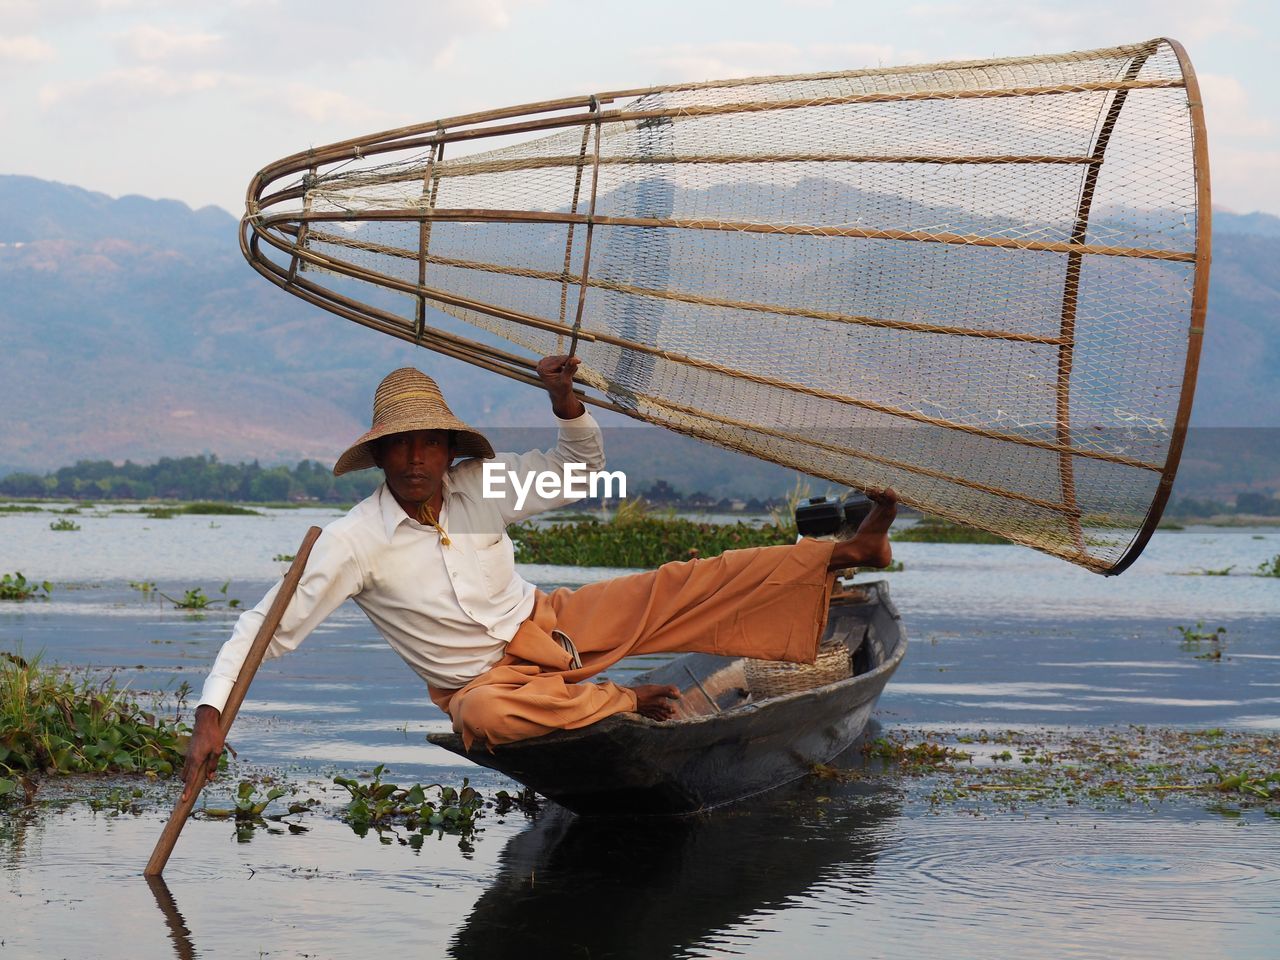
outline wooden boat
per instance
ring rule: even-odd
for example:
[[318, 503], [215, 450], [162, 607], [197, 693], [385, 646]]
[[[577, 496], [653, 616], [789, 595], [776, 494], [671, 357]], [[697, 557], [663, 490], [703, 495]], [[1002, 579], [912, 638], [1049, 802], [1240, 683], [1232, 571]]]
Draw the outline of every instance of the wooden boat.
[[753, 694], [747, 680], [750, 664], [746, 659], [687, 653], [635, 678], [630, 682], [672, 684], [683, 691], [676, 718], [659, 722], [633, 714], [617, 715], [580, 730], [562, 731], [488, 750], [466, 751], [457, 734], [431, 734], [429, 741], [508, 776], [578, 814], [593, 816], [679, 816], [703, 812], [777, 787], [810, 773], [815, 764], [827, 762], [848, 748], [863, 731], [879, 695], [901, 662], [906, 648], [906, 633], [883, 580], [841, 588], [833, 597], [823, 644], [841, 644], [852, 661], [853, 676], [772, 696]]

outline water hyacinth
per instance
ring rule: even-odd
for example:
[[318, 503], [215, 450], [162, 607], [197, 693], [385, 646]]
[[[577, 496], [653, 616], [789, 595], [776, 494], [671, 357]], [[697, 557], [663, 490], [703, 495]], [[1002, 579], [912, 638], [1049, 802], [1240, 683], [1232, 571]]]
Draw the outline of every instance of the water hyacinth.
[[509, 531], [521, 562], [559, 565], [652, 568], [667, 562], [719, 555], [725, 550], [793, 543], [796, 538], [795, 523], [778, 515], [759, 527], [745, 523], [723, 524], [706, 523], [650, 512], [642, 497], [621, 504], [610, 521], [603, 522], [594, 518], [542, 526], [526, 523], [510, 526]]
[[182, 765], [188, 728], [183, 724], [157, 717], [108, 677], [98, 681], [41, 665], [38, 658], [28, 660], [15, 653], [0, 651], [0, 775], [8, 779], [28, 773], [143, 773], [153, 776], [170, 776]]
[[47, 599], [52, 586], [49, 581], [28, 581], [20, 571], [12, 574], [6, 573], [0, 576], [0, 600], [21, 601], [36, 598]]
[[[368, 783], [338, 776], [333, 781], [348, 791], [352, 798], [342, 816], [361, 837], [370, 829], [401, 823], [410, 831], [419, 831], [423, 834], [440, 831], [457, 834], [465, 838], [477, 829], [475, 823], [485, 804], [484, 798], [464, 778], [462, 789], [436, 784], [425, 786], [418, 784], [405, 788], [380, 780], [386, 765], [377, 765]], [[435, 789], [438, 793], [436, 802], [429, 801], [427, 791]]]

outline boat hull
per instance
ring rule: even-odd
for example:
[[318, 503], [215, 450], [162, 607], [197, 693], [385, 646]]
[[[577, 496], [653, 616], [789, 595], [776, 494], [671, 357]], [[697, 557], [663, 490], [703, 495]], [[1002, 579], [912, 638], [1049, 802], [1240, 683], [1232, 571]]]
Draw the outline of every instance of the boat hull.
[[[688, 654], [635, 678], [634, 683], [671, 683], [682, 688], [684, 701], [702, 700], [708, 707], [704, 714], [659, 723], [633, 714], [616, 715], [582, 730], [562, 731], [493, 749], [466, 752], [457, 734], [430, 735], [429, 740], [516, 780], [573, 811], [586, 816], [678, 816], [698, 813], [770, 790], [812, 772], [814, 765], [829, 761], [849, 747], [863, 731], [877, 699], [905, 654], [906, 635], [883, 581], [859, 586], [850, 602], [833, 601], [828, 631], [857, 637], [856, 676], [808, 690], [744, 702], [712, 712], [703, 684], [732, 670], [739, 660], [702, 654]], [[733, 699], [734, 690], [713, 697], [719, 702]]]

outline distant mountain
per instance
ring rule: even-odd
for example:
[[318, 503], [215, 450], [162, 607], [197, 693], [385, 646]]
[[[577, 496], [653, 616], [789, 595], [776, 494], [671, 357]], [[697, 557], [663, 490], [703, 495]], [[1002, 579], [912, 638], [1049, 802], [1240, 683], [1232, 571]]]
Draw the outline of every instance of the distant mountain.
[[87, 457], [146, 460], [165, 455], [215, 453], [226, 459], [294, 460], [305, 456], [326, 460], [367, 427], [372, 388], [395, 365], [414, 363], [447, 379], [460, 416], [500, 420], [529, 389], [346, 323], [280, 293], [246, 266], [239, 252], [236, 219], [216, 207], [193, 211], [181, 203], [137, 197], [118, 198], [25, 177], [0, 177], [0, 328], [5, 340], [0, 359], [0, 400], [11, 413], [0, 427], [0, 467], [46, 468]]
[[1260, 212], [1244, 216], [1217, 211], [1215, 215], [1209, 303], [1193, 419], [1193, 425], [1220, 427], [1280, 427], [1280, 218]]
[[1235, 234], [1248, 234], [1276, 238], [1280, 238], [1280, 217], [1262, 212], [1256, 212], [1244, 215], [1222, 210], [1214, 210], [1214, 225], [1219, 232]]
[[[0, 426], [0, 474], [19, 469], [43, 471], [86, 458], [149, 461], [161, 456], [212, 453], [228, 461], [292, 462], [307, 457], [327, 462], [366, 427], [371, 393], [379, 378], [396, 365], [414, 364], [441, 378], [457, 414], [483, 428], [547, 423], [543, 400], [536, 390], [344, 322], [279, 292], [246, 266], [238, 249], [236, 218], [214, 206], [195, 211], [176, 201], [131, 196], [118, 198], [28, 177], [0, 176], [0, 400], [9, 412]], [[1280, 217], [1220, 212], [1216, 214], [1213, 280], [1195, 423], [1244, 427], [1280, 425], [1280, 235]], [[636, 472], [636, 482], [664, 475], [678, 488], [760, 495], [787, 485], [791, 473], [657, 431], [646, 431], [615, 447], [614, 464]]]

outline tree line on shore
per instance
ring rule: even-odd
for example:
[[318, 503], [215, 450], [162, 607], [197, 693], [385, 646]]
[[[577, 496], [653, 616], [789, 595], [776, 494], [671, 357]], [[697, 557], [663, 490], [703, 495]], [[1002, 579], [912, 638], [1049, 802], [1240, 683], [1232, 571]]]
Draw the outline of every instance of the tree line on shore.
[[380, 473], [369, 471], [335, 477], [330, 469], [313, 460], [303, 460], [292, 468], [284, 466], [265, 467], [256, 462], [232, 464], [220, 462], [216, 456], [162, 458], [154, 464], [138, 464], [128, 460], [119, 466], [108, 460], [84, 460], [45, 474], [17, 472], [0, 479], [0, 494], [12, 497], [105, 500], [117, 499], [138, 500], [156, 499], [255, 502], [277, 502], [315, 500], [329, 502], [354, 502], [368, 495], [381, 481]]
[[[369, 495], [383, 479], [379, 471], [370, 470], [335, 477], [327, 466], [313, 460], [301, 460], [295, 467], [279, 466], [265, 467], [256, 461], [233, 464], [220, 462], [215, 455], [163, 458], [153, 464], [140, 464], [128, 461], [118, 465], [109, 460], [83, 460], [44, 474], [16, 471], [0, 479], [0, 496], [17, 498], [80, 500], [166, 500], [264, 503], [307, 502], [353, 503]], [[636, 493], [655, 506], [707, 510], [762, 512], [786, 502], [785, 495], [770, 500], [715, 498], [696, 492], [686, 496], [660, 479]]]
[[[128, 460], [118, 465], [108, 460], [84, 460], [44, 474], [17, 471], [0, 479], [0, 497], [79, 500], [145, 500], [150, 499], [269, 503], [314, 501], [338, 503], [354, 503], [371, 493], [381, 481], [381, 472], [371, 470], [335, 477], [327, 466], [313, 460], [303, 460], [291, 468], [284, 465], [265, 467], [256, 461], [233, 464], [221, 462], [215, 455], [163, 458], [153, 464], [138, 464]], [[1210, 497], [1173, 497], [1166, 511], [1167, 516], [1192, 519], [1231, 515], [1280, 516], [1280, 497], [1253, 491], [1236, 493], [1233, 503]], [[715, 498], [699, 492], [685, 493], [658, 479], [645, 490], [634, 491], [656, 506], [724, 512], [762, 512], [786, 503], [785, 493], [768, 500]]]

